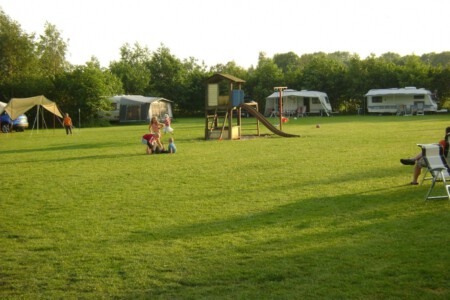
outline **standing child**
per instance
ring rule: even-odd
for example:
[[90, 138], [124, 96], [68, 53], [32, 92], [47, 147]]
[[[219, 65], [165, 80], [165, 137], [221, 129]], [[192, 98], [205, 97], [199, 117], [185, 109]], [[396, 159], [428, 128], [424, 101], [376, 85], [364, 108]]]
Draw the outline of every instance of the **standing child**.
[[66, 113], [63, 120], [63, 124], [67, 135], [72, 134], [72, 130], [73, 124], [72, 126], [72, 121], [68, 113]]
[[171, 154], [176, 152], [176, 145], [175, 145], [173, 137], [171, 137], [169, 138], [168, 153], [172, 153]]
[[153, 118], [152, 116], [149, 126], [149, 131], [152, 133], [156, 133], [160, 134], [161, 132], [161, 128], [165, 125], [161, 123], [160, 124], [156, 116], [154, 116]]
[[163, 132], [166, 133], [173, 133], [173, 128], [171, 126], [171, 120], [168, 114], [165, 114], [164, 125], [164, 127]]

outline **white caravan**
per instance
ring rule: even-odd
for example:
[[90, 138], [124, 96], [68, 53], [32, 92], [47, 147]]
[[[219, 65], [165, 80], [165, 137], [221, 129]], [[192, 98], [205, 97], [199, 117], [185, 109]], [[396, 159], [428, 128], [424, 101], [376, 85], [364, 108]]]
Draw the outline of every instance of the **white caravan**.
[[437, 103], [434, 101], [433, 96], [430, 91], [422, 88], [417, 89], [416, 87], [406, 87], [404, 88], [378, 89], [372, 89], [365, 95], [366, 99], [366, 105], [368, 113], [385, 113], [410, 114], [424, 112], [437, 112]]
[[[285, 89], [282, 93], [283, 114], [287, 116], [294, 115], [321, 114], [331, 115], [332, 109], [327, 94], [323, 92], [303, 90], [299, 91], [291, 89]], [[279, 92], [277, 91], [266, 98], [266, 102], [264, 116], [271, 116], [278, 114], [279, 106]]]

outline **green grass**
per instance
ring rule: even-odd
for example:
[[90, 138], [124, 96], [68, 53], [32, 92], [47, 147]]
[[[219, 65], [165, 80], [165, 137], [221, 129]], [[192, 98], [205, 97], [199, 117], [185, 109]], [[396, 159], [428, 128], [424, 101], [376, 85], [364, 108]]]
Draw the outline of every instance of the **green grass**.
[[[235, 141], [203, 141], [204, 119], [178, 119], [173, 124], [178, 152], [173, 155], [146, 155], [139, 138], [147, 131], [147, 124], [75, 130], [74, 136], [66, 136], [62, 129], [6, 134], [0, 134], [1, 180], [0, 207], [0, 297], [28, 299], [45, 298], [247, 299], [450, 299], [450, 205], [448, 200], [423, 202], [429, 183], [419, 186], [409, 186], [413, 168], [399, 164], [399, 158], [412, 156], [420, 150], [415, 144], [438, 142], [450, 120], [446, 114], [422, 117], [360, 116], [292, 119], [282, 127], [284, 131], [303, 135], [299, 138], [268, 137]], [[245, 119], [246, 133], [254, 133], [251, 119]]]

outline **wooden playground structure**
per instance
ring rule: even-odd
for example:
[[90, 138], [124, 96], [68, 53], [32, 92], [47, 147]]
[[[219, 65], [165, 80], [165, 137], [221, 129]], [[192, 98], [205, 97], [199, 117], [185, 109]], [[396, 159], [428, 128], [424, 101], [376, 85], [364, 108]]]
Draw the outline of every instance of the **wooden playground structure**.
[[[244, 111], [255, 118], [256, 124], [256, 133], [252, 135], [260, 136], [260, 122], [264, 125], [271, 131], [279, 136], [288, 137], [298, 137], [298, 135], [289, 134], [284, 132], [277, 128], [259, 112], [258, 103], [253, 101], [248, 103], [244, 103], [244, 92], [242, 89], [242, 85], [245, 81], [234, 76], [227, 74], [217, 73], [206, 80], [205, 115], [205, 140], [215, 139], [219, 140], [226, 139], [233, 140], [242, 138], [242, 112]], [[236, 121], [233, 120], [233, 113], [236, 113]]]
[[[242, 132], [242, 106], [244, 103], [244, 92], [241, 85], [246, 81], [231, 75], [217, 73], [206, 80], [207, 87], [206, 90], [205, 113], [205, 140], [214, 139], [240, 139]], [[245, 104], [253, 107], [258, 112], [258, 104], [255, 102]], [[259, 135], [259, 121], [256, 119], [256, 134]], [[233, 120], [233, 111], [236, 116], [236, 121]]]

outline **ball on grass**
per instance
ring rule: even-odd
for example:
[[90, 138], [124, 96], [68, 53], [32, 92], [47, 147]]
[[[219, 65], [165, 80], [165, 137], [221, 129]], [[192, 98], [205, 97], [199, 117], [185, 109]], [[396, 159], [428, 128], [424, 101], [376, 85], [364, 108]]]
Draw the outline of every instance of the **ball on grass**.
[[317, 123], [316, 128], [320, 128], [320, 124], [318, 124]]

